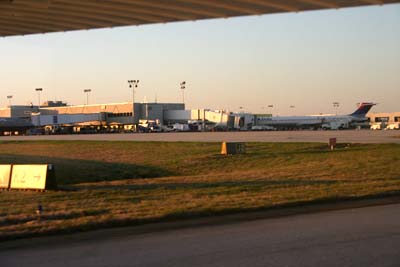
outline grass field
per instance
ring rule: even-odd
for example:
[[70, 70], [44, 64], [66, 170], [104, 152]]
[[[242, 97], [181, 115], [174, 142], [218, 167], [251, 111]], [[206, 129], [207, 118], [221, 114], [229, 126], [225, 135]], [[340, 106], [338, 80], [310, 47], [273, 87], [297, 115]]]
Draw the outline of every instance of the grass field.
[[[141, 224], [146, 222], [248, 211], [261, 210], [299, 203], [330, 201], [379, 195], [391, 195], [400, 193], [400, 144], [340, 146], [337, 150], [331, 152], [325, 144], [311, 143], [249, 143], [246, 155], [219, 156], [220, 144], [216, 143], [105, 142], [60, 141], [47, 142], [0, 142], [0, 163], [51, 163], [55, 165], [57, 180], [61, 190], [45, 192], [0, 191], [0, 240], [25, 236], [93, 229], [103, 227]], [[37, 221], [35, 211], [38, 204], [42, 204], [44, 209], [42, 219]]]

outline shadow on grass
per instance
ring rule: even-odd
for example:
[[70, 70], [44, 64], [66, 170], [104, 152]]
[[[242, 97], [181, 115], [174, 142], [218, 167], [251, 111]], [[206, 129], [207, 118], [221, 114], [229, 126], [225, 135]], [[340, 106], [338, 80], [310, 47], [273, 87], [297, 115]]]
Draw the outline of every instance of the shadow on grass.
[[62, 185], [80, 183], [106, 181], [118, 180], [136, 178], [156, 178], [174, 175], [176, 174], [172, 172], [155, 166], [149, 166], [133, 164], [104, 162], [92, 160], [78, 160], [40, 156], [5, 154], [0, 154], [0, 162], [3, 164], [53, 164], [55, 169], [57, 184]]
[[272, 148], [265, 147], [258, 148], [260, 147], [249, 145], [247, 150], [247, 154], [252, 155], [268, 155], [272, 156], [283, 155], [288, 155], [321, 154], [334, 153], [332, 152], [341, 153], [358, 152], [366, 149], [370, 150], [371, 146], [368, 147], [358, 144], [338, 143], [333, 151], [329, 148], [328, 144], [322, 144], [316, 143], [318, 144], [308, 144], [305, 146], [301, 146], [300, 148], [296, 147], [282, 147], [278, 150], [276, 147]]
[[160, 183], [146, 184], [106, 185], [98, 185], [94, 184], [92, 185], [74, 186], [78, 189], [88, 189], [99, 190], [103, 189], [112, 190], [156, 190], [160, 189], [165, 190], [186, 190], [209, 189], [236, 189], [240, 191], [257, 191], [257, 189], [264, 190], [266, 186], [271, 188], [276, 187], [282, 187], [305, 186], [331, 185], [342, 181], [316, 180], [264, 180], [260, 181], [248, 180], [241, 180], [239, 181], [220, 181], [204, 182], [200, 183], [196, 182], [184, 183]]

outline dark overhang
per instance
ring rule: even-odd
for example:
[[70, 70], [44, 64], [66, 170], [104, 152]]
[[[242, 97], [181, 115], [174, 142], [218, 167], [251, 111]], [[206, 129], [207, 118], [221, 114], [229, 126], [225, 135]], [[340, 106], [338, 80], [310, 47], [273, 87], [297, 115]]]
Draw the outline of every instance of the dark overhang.
[[370, 5], [380, 5], [400, 2], [400, 0], [0, 0], [0, 36], [22, 35], [77, 30], [102, 28], [182, 21], [189, 21], [250, 15], [259, 15], [283, 12], [297, 12], [322, 9], [334, 9]]

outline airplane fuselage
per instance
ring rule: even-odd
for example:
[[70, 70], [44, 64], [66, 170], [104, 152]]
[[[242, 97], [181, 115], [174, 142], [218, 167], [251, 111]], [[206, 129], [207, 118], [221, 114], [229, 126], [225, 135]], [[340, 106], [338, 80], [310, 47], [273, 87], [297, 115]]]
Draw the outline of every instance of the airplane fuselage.
[[337, 123], [348, 124], [354, 122], [361, 122], [366, 121], [366, 117], [360, 117], [348, 115], [338, 115], [340, 116], [333, 115], [321, 116], [280, 116], [260, 118], [257, 123], [260, 125], [265, 125], [277, 127], [289, 127], [312, 126], [317, 127], [329, 123]]

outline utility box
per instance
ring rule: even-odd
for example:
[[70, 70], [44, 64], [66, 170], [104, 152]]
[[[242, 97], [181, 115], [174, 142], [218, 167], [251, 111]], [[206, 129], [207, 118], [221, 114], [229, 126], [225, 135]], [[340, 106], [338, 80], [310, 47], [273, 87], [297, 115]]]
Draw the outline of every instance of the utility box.
[[221, 154], [223, 155], [227, 155], [242, 154], [246, 153], [246, 147], [245, 143], [235, 142], [223, 142], [222, 145], [221, 150]]

